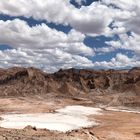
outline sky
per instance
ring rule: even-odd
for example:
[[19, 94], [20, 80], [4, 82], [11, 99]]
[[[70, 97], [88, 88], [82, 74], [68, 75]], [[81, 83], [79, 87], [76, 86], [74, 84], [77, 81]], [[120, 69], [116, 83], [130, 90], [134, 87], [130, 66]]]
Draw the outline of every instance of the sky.
[[54, 72], [60, 69], [78, 68], [99, 69], [122, 69], [140, 66], [140, 27], [140, 0], [69, 0], [0, 0], [0, 68], [19, 67], [35, 67], [43, 70], [47, 72]]

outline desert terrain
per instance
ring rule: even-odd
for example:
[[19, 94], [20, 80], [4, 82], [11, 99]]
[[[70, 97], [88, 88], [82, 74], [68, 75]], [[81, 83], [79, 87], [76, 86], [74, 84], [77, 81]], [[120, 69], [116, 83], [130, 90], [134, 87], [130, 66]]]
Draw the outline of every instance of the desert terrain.
[[[72, 140], [140, 140], [140, 68], [134, 68], [130, 70], [110, 70], [106, 71], [102, 70], [98, 71], [92, 70], [79, 70], [75, 69], [61, 70], [52, 74], [45, 73], [35, 68], [12, 68], [8, 69], [1, 69], [0, 72], [0, 140]], [[38, 126], [44, 126], [41, 128]], [[34, 124], [39, 124], [35, 126]]]

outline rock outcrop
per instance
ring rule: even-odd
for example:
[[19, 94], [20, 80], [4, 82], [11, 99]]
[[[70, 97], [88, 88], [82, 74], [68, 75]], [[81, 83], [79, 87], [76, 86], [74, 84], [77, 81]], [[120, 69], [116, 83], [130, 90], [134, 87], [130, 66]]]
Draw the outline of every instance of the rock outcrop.
[[[49, 93], [55, 93], [62, 94], [66, 96], [73, 96], [82, 95], [86, 96], [93, 95], [91, 96], [99, 95], [120, 94], [121, 94], [130, 100], [132, 100], [128, 97], [131, 96], [138, 98], [140, 97], [140, 68], [134, 68], [130, 70], [97, 70], [99, 71], [94, 70], [74, 69], [74, 68], [66, 70], [62, 70], [62, 69], [57, 72], [52, 74], [48, 74], [43, 72], [40, 70], [33, 68], [21, 68], [13, 67], [15, 68], [5, 69], [0, 69], [0, 96], [22, 96], [37, 95], [41, 95]], [[138, 101], [136, 104], [140, 104]], [[120, 101], [122, 100], [118, 98]]]

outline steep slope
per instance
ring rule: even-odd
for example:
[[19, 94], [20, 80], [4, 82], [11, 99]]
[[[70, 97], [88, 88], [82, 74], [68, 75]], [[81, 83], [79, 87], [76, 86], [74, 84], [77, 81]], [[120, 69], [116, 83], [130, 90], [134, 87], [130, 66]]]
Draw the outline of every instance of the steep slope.
[[[139, 99], [140, 95], [140, 68], [134, 68], [130, 70], [106, 70], [108, 71], [101, 70], [97, 71], [93, 70], [76, 69], [60, 70], [57, 72], [52, 74], [48, 74], [34, 68], [19, 68], [13, 67], [15, 68], [5, 69], [0, 69], [0, 96], [20, 96], [39, 95], [43, 95], [49, 93], [58, 93], [58, 96], [61, 95], [69, 97], [81, 96], [93, 98], [98, 95], [99, 96], [107, 97], [109, 95], [118, 95], [117, 100], [117, 101], [124, 103], [124, 100], [126, 100], [125, 104], [132, 104], [136, 106], [140, 105]], [[114, 101], [117, 99], [110, 99]], [[117, 96], [111, 96], [112, 98]], [[107, 102], [111, 102], [110, 100]]]

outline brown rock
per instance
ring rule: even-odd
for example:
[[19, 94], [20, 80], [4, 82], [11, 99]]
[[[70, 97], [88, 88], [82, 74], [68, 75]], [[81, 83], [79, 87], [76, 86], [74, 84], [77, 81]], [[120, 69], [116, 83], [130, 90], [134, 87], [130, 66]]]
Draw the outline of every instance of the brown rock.
[[[94, 94], [107, 95], [114, 93], [115, 94], [121, 93], [122, 95], [119, 94], [120, 97], [117, 99], [121, 101], [121, 104], [128, 105], [140, 105], [140, 101], [136, 100], [140, 98], [140, 68], [134, 68], [130, 70], [99, 70], [97, 71], [93, 70], [75, 69], [61, 70], [55, 73], [51, 74], [49, 74], [45, 73], [38, 69], [32, 68], [21, 68], [13, 67], [15, 68], [5, 69], [0, 69], [0, 96], [20, 96], [39, 95], [43, 95], [49, 93], [58, 93], [58, 95], [63, 92], [63, 95], [78, 96], [79, 96], [84, 93], [88, 96], [87, 97], [92, 95], [92, 98], [94, 98]], [[134, 99], [130, 101], [129, 99]]]

